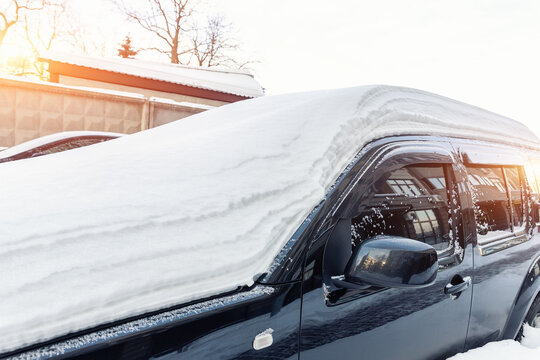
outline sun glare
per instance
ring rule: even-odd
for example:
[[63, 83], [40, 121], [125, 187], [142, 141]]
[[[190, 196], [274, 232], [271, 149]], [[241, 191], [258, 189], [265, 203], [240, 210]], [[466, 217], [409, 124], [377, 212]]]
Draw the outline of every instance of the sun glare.
[[0, 72], [10, 74], [19, 75], [23, 75], [29, 72], [34, 66], [35, 59], [31, 50], [27, 48], [24, 44], [7, 41], [0, 46]]
[[5, 57], [22, 57], [31, 55], [31, 51], [29, 51], [26, 47], [26, 46], [14, 42], [10, 42], [6, 41], [0, 47], [0, 56], [4, 58]]
[[529, 159], [529, 160], [526, 165], [526, 173], [528, 180], [529, 184], [534, 192], [536, 193], [540, 193], [540, 188], [539, 190], [538, 185], [540, 185], [540, 162]]

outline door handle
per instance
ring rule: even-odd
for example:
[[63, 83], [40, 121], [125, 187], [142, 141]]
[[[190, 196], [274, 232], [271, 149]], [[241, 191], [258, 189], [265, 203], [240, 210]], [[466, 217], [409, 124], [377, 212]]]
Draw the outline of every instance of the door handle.
[[455, 275], [452, 279], [450, 283], [445, 286], [444, 291], [445, 294], [450, 295], [450, 298], [453, 300], [457, 299], [461, 293], [465, 290], [472, 284], [472, 279], [468, 276], [463, 278], [459, 275]]

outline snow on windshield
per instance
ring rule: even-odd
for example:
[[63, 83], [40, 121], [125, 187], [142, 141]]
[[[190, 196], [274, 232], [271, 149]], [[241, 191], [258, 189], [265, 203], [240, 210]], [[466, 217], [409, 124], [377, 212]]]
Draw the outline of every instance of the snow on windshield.
[[0, 352], [112, 321], [253, 284], [253, 278], [267, 270], [280, 250], [304, 219], [323, 198], [337, 177], [366, 143], [380, 137], [402, 134], [435, 134], [493, 140], [536, 148], [538, 140], [521, 124], [477, 108], [416, 90], [375, 86], [267, 97], [235, 103], [156, 128], [86, 148], [35, 158], [0, 164], [0, 196], [2, 200], [0, 236]]

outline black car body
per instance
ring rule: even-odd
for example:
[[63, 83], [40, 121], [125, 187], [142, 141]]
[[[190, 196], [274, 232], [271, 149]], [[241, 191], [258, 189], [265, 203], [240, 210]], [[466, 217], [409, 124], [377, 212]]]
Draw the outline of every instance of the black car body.
[[[418, 127], [418, 135], [387, 136], [371, 141], [363, 147], [321, 202], [298, 228], [268, 271], [258, 277], [252, 286], [221, 294], [70, 334], [4, 354], [6, 358], [143, 359], [442, 359], [492, 341], [516, 338], [528, 311], [540, 292], [540, 236], [538, 232], [538, 210], [534, 195], [538, 186], [531, 166], [540, 158], [540, 148], [504, 144], [494, 141], [424, 134]], [[392, 240], [378, 248], [376, 241]], [[425, 247], [415, 249], [411, 239]]]

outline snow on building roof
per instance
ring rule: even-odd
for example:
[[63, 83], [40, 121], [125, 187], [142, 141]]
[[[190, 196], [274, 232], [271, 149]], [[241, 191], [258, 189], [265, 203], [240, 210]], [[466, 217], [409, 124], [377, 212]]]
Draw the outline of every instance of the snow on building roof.
[[250, 98], [263, 96], [264, 92], [261, 86], [248, 71], [216, 69], [146, 61], [134, 59], [112, 58], [100, 58], [78, 55], [56, 52], [49, 52], [39, 58], [43, 61], [51, 61], [134, 76], [144, 78], [189, 86], [197, 88], [216, 91]]
[[0, 238], [0, 352], [45, 340], [97, 325], [253, 284], [253, 276], [267, 271], [282, 247], [330, 188], [361, 148], [374, 139], [392, 135], [415, 134], [439, 135], [494, 141], [539, 149], [539, 141], [524, 125], [481, 109], [422, 91], [384, 86], [354, 88], [265, 97], [230, 104], [159, 127], [85, 148], [0, 165], [0, 196], [2, 200]]

